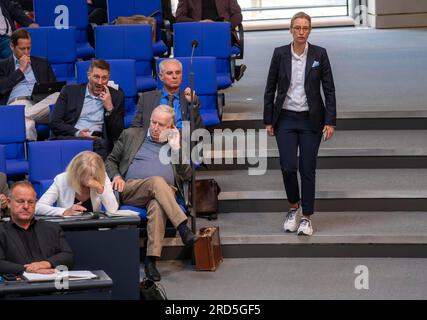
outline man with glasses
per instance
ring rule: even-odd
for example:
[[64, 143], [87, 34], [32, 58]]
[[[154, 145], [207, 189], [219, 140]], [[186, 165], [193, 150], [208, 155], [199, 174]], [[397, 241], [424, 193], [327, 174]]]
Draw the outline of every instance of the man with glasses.
[[[282, 174], [287, 197], [291, 207], [285, 218], [284, 227], [285, 232], [295, 232], [299, 235], [312, 235], [313, 231], [311, 217], [314, 211], [315, 187], [315, 173], [317, 156], [322, 136], [324, 141], [329, 140], [333, 136], [336, 123], [336, 105], [335, 90], [331, 67], [326, 50], [321, 47], [313, 45], [307, 41], [311, 31], [311, 18], [305, 12], [299, 12], [292, 17], [290, 31], [293, 38], [293, 43], [275, 49], [272, 58], [266, 85], [264, 99], [264, 123], [269, 136], [276, 136], [279, 151]], [[297, 173], [298, 167], [301, 178], [301, 198], [298, 184]], [[325, 97], [325, 104], [321, 95], [321, 86]]]
[[118, 139], [124, 127], [124, 94], [120, 91], [108, 86], [110, 74], [110, 66], [108, 62], [104, 60], [93, 60], [88, 71], [88, 84], [68, 85], [63, 88], [57, 100], [53, 111], [50, 116], [50, 121], [49, 125], [52, 132], [52, 139], [94, 139], [93, 151], [98, 153], [104, 160], [112, 149], [114, 141]]
[[32, 185], [26, 181], [16, 182], [11, 188], [10, 195], [7, 200], [10, 213], [10, 221], [0, 224], [0, 275], [7, 274], [19, 275], [25, 272], [45, 274], [52, 273], [57, 266], [61, 265], [71, 268], [73, 263], [73, 254], [65, 238], [62, 230], [58, 224], [41, 220], [34, 220], [36, 200], [36, 194]]
[[[163, 87], [159, 90], [154, 90], [142, 93], [138, 103], [134, 118], [131, 124], [132, 127], [149, 126], [149, 123], [145, 123], [145, 121], [149, 122], [151, 114], [155, 107], [161, 104], [168, 105], [174, 109], [175, 115], [174, 124], [178, 129], [182, 129], [182, 122], [191, 120], [190, 119], [189, 109], [191, 101], [191, 97], [190, 88], [188, 87], [183, 90], [180, 88], [182, 81], [182, 65], [180, 61], [176, 59], [165, 59], [159, 63], [159, 77], [163, 84]], [[199, 110], [200, 107], [198, 98], [193, 91], [194, 99], [195, 128], [201, 128], [203, 126]]]

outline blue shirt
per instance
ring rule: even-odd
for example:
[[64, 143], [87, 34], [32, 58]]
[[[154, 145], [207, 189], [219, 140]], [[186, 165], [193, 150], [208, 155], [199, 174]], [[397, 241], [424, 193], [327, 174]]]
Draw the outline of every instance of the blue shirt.
[[[172, 95], [176, 98], [172, 102], [175, 115], [175, 126], [179, 129], [183, 128], [182, 127], [182, 121], [181, 110], [179, 92]], [[168, 105], [168, 97], [169, 93], [163, 88], [161, 90], [161, 95], [160, 104]]]
[[143, 179], [155, 176], [159, 176], [164, 178], [166, 182], [170, 185], [174, 185], [174, 176], [173, 169], [171, 164], [162, 164], [159, 158], [160, 149], [166, 144], [162, 143], [158, 143], [153, 141], [151, 137], [147, 137], [144, 142], [139, 149], [134, 158], [126, 174], [125, 180], [134, 179]]
[[[32, 94], [33, 89], [34, 85], [37, 81], [34, 74], [30, 63], [24, 73], [25, 78], [16, 85], [15, 86], [10, 94], [8, 103], [14, 99], [18, 97], [31, 96]], [[19, 69], [19, 61], [13, 54], [13, 58], [15, 63], [15, 70]]]
[[75, 135], [78, 136], [79, 131], [83, 129], [88, 128], [92, 132], [97, 131], [102, 132], [104, 121], [104, 108], [103, 103], [101, 99], [95, 96], [91, 95], [88, 87], [86, 87], [85, 97], [84, 100], [83, 107], [81, 112], [80, 117], [75, 126], [79, 130]]

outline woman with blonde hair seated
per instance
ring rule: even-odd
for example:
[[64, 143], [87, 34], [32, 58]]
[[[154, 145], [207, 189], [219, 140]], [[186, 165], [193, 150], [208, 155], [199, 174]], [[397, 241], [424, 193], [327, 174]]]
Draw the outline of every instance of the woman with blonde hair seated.
[[[85, 212], [97, 212], [101, 211], [101, 203], [107, 211], [113, 213], [117, 211], [118, 207], [118, 203], [116, 199], [102, 159], [98, 154], [90, 151], [85, 151], [80, 153], [73, 158], [68, 166], [66, 171], [56, 176], [53, 183], [50, 187], [43, 195], [37, 203], [36, 210], [36, 215], [59, 216], [69, 216], [80, 215]], [[56, 203], [57, 207], [52, 206]]]

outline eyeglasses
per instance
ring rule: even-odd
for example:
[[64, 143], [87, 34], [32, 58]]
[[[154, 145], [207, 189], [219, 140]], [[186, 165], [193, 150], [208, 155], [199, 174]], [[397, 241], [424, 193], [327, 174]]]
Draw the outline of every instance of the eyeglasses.
[[301, 30], [305, 33], [309, 32], [310, 28], [311, 27], [308, 27], [304, 26], [306, 27], [296, 26], [292, 28], [294, 29], [293, 30], [297, 32], [300, 32]]

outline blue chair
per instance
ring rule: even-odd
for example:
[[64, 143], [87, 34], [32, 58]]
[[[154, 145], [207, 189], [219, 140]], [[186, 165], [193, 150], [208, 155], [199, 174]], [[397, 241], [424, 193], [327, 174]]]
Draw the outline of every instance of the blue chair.
[[114, 25], [112, 26], [97, 26], [95, 29], [95, 37], [96, 49], [95, 54], [97, 58], [108, 60], [111, 59], [132, 59], [136, 60], [136, 84], [138, 92], [148, 91], [156, 88], [156, 82], [153, 76], [153, 50], [151, 34], [151, 27], [148, 25]]
[[36, 21], [41, 26], [54, 26], [67, 24], [76, 28], [76, 33], [75, 40], [77, 48], [77, 57], [80, 58], [87, 59], [94, 56], [94, 49], [89, 44], [87, 39], [88, 17], [88, 9], [86, 0], [34, 0], [34, 12]]
[[[115, 60], [107, 60], [110, 65], [110, 80], [114, 81], [124, 93], [125, 97], [125, 128], [128, 128], [134, 116], [137, 101], [136, 76], [135, 60], [127, 59], [119, 59]], [[87, 83], [87, 72], [90, 65], [90, 61], [81, 61], [76, 64], [77, 83]]]
[[33, 184], [39, 198], [49, 187], [52, 183], [55, 176], [65, 171], [67, 166], [74, 156], [83, 151], [93, 151], [93, 141], [89, 140], [52, 140], [54, 141], [30, 142], [28, 145], [29, 174], [29, 179]]
[[183, 23], [174, 23], [174, 57], [187, 57], [191, 56], [192, 46], [192, 40], [198, 40], [198, 46], [194, 52], [194, 56], [211, 56], [216, 57], [217, 75], [217, 89], [224, 89], [230, 87], [234, 80], [231, 66], [234, 62], [231, 51], [231, 43], [230, 22], [224, 22], [206, 23], [200, 22], [187, 22]]
[[0, 172], [6, 173], [6, 147], [4, 145], [0, 145]]
[[[200, 100], [200, 113], [203, 123], [206, 127], [218, 125], [222, 121], [220, 121], [222, 113], [223, 104], [222, 94], [218, 94], [216, 78], [216, 57], [194, 57], [193, 60], [194, 82], [194, 89]], [[177, 58], [182, 64], [183, 70], [181, 88], [183, 90], [190, 85], [190, 58], [184, 57], [179, 57]], [[157, 70], [159, 70], [159, 64], [163, 59], [157, 59]], [[162, 88], [162, 83], [158, 77], [158, 88]]]
[[[168, 29], [167, 26], [169, 24], [164, 22], [162, 16], [161, 0], [107, 0], [108, 22], [111, 24], [117, 17], [122, 16], [143, 15], [152, 17], [156, 19], [156, 41], [153, 47], [155, 57], [156, 56], [162, 56], [168, 51], [168, 47], [162, 39], [162, 29]], [[169, 37], [170, 31], [166, 30], [167, 37]]]
[[32, 40], [32, 49], [31, 51], [32, 55], [37, 56], [46, 57], [51, 65], [58, 81], [66, 81], [69, 83], [75, 83], [75, 63], [77, 59], [75, 36], [76, 30], [73, 26], [68, 29], [57, 29], [54, 27], [41, 27], [39, 28], [27, 28], [26, 30], [30, 33]]
[[26, 141], [24, 106], [20, 106], [0, 106], [0, 145], [5, 145], [6, 163], [6, 172], [9, 178], [12, 177], [16, 177], [20, 178], [24, 175], [28, 173], [28, 162], [25, 155]]

